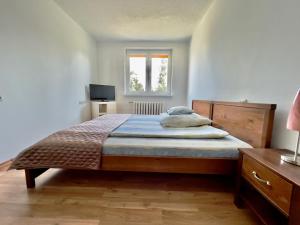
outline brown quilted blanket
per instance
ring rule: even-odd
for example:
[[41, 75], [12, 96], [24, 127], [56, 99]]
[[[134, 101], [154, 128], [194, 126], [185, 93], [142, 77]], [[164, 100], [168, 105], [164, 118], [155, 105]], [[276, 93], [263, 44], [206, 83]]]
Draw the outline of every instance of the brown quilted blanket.
[[101, 155], [102, 145], [105, 140], [112, 131], [126, 121], [130, 115], [126, 114], [108, 114], [74, 126], [64, 130], [59, 131], [51, 135], [25, 150], [18, 155], [12, 164], [11, 169], [49, 168], [80, 169], [99, 169], [101, 165]]

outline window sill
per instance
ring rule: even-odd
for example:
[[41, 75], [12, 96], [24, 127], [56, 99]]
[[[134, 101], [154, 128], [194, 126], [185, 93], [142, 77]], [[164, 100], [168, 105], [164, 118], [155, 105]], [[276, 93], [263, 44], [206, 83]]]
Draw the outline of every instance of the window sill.
[[172, 97], [173, 95], [172, 93], [168, 94], [157, 94], [141, 93], [135, 93], [137, 94], [129, 93], [125, 93], [124, 96], [129, 97]]

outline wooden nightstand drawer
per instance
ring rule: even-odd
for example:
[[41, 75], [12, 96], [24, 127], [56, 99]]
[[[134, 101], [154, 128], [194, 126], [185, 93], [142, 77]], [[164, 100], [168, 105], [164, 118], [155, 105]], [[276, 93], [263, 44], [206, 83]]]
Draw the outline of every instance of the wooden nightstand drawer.
[[249, 182], [260, 192], [272, 202], [287, 215], [289, 215], [290, 203], [292, 194], [293, 186], [292, 184], [273, 172], [273, 171], [269, 169], [265, 166], [259, 163], [255, 160], [247, 155], [244, 155], [242, 165], [242, 176]]

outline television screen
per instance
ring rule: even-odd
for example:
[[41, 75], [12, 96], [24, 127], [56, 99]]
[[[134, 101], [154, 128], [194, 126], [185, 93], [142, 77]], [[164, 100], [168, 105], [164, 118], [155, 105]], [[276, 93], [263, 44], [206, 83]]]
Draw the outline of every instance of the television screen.
[[114, 101], [115, 99], [115, 86], [104, 85], [90, 84], [89, 89], [90, 87], [90, 100], [94, 100], [109, 101]]

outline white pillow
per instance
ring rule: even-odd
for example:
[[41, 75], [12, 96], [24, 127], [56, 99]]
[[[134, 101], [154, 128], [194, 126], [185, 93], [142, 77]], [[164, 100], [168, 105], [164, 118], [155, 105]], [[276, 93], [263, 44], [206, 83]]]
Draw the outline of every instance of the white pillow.
[[172, 115], [164, 114], [161, 119], [160, 124], [164, 127], [174, 127], [178, 128], [191, 127], [195, 127], [205, 125], [210, 125], [212, 121], [206, 117], [201, 116], [195, 113], [191, 113], [193, 114], [177, 115]]
[[193, 112], [194, 111], [189, 108], [185, 106], [174, 106], [176, 107], [171, 107], [171, 108], [167, 110], [167, 113], [170, 115], [175, 115], [188, 114], [192, 114]]

